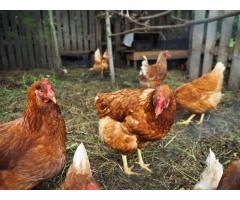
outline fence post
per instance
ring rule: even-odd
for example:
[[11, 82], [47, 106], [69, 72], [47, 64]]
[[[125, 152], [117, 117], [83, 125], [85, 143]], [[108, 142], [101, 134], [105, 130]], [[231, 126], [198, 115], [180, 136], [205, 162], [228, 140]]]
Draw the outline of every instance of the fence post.
[[[221, 62], [225, 65], [227, 64], [228, 52], [228, 47], [229, 39], [231, 38], [233, 22], [234, 17], [230, 17], [230, 18], [223, 19], [221, 33], [221, 37], [219, 47], [218, 54], [218, 58], [217, 60]], [[229, 11], [225, 11], [225, 13], [232, 12], [228, 10]]]
[[233, 56], [232, 64], [230, 74], [229, 80], [228, 85], [229, 83], [229, 88], [233, 90], [239, 90], [240, 88], [240, 23], [238, 23], [238, 28], [236, 38], [236, 45], [234, 49]]
[[[192, 46], [190, 59], [189, 64], [189, 75], [190, 79], [194, 79], [198, 77], [199, 76], [201, 60], [202, 49], [202, 45], [204, 34], [204, 24], [201, 24], [193, 26], [192, 41]], [[194, 18], [195, 20], [204, 19], [206, 11], [200, 10], [198, 10], [194, 12]]]
[[54, 25], [53, 12], [52, 10], [48, 10], [50, 26], [51, 28], [51, 36], [52, 36], [54, 57], [53, 62], [53, 68], [55, 72], [56, 70], [56, 73], [59, 69], [60, 71], [61, 65], [61, 59], [59, 51], [58, 43], [57, 38], [56, 30]]
[[110, 20], [109, 11], [106, 11], [106, 19], [105, 17], [106, 22], [106, 26], [107, 40], [107, 46], [109, 54], [109, 65], [110, 71], [111, 81], [114, 85], [115, 81], [115, 73], [114, 68], [113, 57], [112, 46], [111, 29], [111, 25]]
[[[214, 55], [213, 49], [214, 49], [216, 41], [217, 23], [217, 21], [213, 22], [211, 22], [207, 24], [207, 31], [204, 54], [204, 58], [202, 70], [202, 74], [205, 74], [209, 72], [212, 68], [213, 55]], [[211, 10], [209, 11], [209, 15], [208, 17], [210, 18], [218, 16], [218, 11], [216, 10]]]

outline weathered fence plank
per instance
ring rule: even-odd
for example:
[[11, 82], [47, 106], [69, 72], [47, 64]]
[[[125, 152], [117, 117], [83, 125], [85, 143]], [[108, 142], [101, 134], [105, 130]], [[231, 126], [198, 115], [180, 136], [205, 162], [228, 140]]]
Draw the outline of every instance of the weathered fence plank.
[[230, 75], [228, 83], [229, 84], [229, 88], [235, 90], [239, 90], [240, 88], [240, 23], [239, 21], [238, 28], [236, 38], [236, 45], [234, 49], [233, 56], [232, 64], [231, 68]]
[[[208, 25], [207, 26], [207, 35], [205, 44], [204, 57], [202, 70], [202, 74], [205, 74], [209, 72], [212, 68], [213, 57], [213, 53], [212, 51], [215, 46], [216, 41], [217, 25], [217, 21], [206, 24]], [[211, 10], [210, 9], [208, 18], [210, 18], [218, 16], [218, 11], [216, 10]]]
[[12, 31], [14, 39], [14, 43], [16, 54], [16, 62], [17, 66], [15, 67], [19, 68], [23, 68], [23, 62], [22, 58], [21, 49], [20, 38], [18, 34], [18, 31], [16, 23], [16, 17], [14, 13], [10, 11], [9, 16], [12, 29]]
[[53, 59], [52, 44], [52, 40], [50, 30], [49, 20], [48, 11], [42, 11], [42, 14], [44, 22], [43, 30], [44, 36], [44, 40], [46, 48], [47, 60], [48, 64], [47, 66], [52, 69], [53, 69]]
[[83, 36], [84, 46], [84, 50], [89, 50], [89, 44], [88, 46], [89, 41], [88, 28], [88, 11], [83, 11], [81, 12], [82, 14], [82, 22], [83, 26], [82, 24], [83, 30]]
[[42, 66], [41, 63], [40, 45], [38, 30], [38, 23], [39, 23], [38, 21], [35, 13], [40, 11], [34, 11], [32, 15], [33, 19], [34, 19], [35, 27], [32, 31], [33, 46], [33, 50], [35, 63], [35, 67], [40, 67]]
[[[202, 46], [204, 35], [204, 24], [199, 24], [201, 25], [196, 25], [193, 27], [193, 31], [192, 38], [193, 36], [192, 42], [192, 46], [190, 59], [189, 64], [189, 76], [192, 80], [193, 79], [198, 77], [200, 72], [201, 58], [202, 50]], [[196, 11], [195, 12], [194, 20], [204, 19], [205, 17], [206, 11], [200, 10]]]
[[[2, 67], [1, 65], [1, 69], [7, 69], [8, 67], [8, 62], [7, 58], [6, 49], [5, 50], [6, 44], [4, 38], [4, 31], [2, 26], [0, 26], [1, 27], [0, 32], [0, 49], [1, 63]], [[4, 17], [3, 19], [2, 12], [4, 11], [1, 11], [0, 14], [1, 20], [1, 24], [3, 24], [3, 23]]]
[[63, 51], [63, 37], [62, 28], [62, 24], [61, 11], [55, 11], [56, 15], [56, 22], [57, 26], [56, 31], [57, 29], [57, 35], [59, 47], [60, 52]]
[[4, 19], [5, 18], [3, 21], [3, 30], [5, 34], [5, 38], [7, 50], [8, 53], [7, 53], [9, 61], [8, 64], [9, 62], [9, 68], [14, 68], [16, 65], [15, 55], [14, 52], [14, 48], [11, 36], [11, 31], [9, 25], [9, 21], [8, 12], [6, 11], [2, 11], [2, 15]]
[[[232, 32], [233, 22], [234, 17], [230, 17], [230, 18], [223, 19], [222, 25], [221, 34], [220, 42], [218, 50], [218, 61], [220, 61], [224, 63], [225, 65], [227, 64], [228, 52], [228, 46], [229, 40], [231, 37]], [[224, 13], [227, 13], [232, 11], [224, 11]]]
[[77, 48], [76, 49], [77, 45], [76, 30], [76, 21], [75, 17], [76, 15], [76, 11], [72, 10], [70, 12], [70, 24], [71, 38], [70, 36], [71, 40], [71, 50], [76, 50]]
[[100, 18], [96, 18], [96, 31], [97, 29], [96, 34], [96, 42], [97, 48], [101, 48], [102, 42], [101, 34], [102, 36], [101, 27], [101, 19]]
[[69, 19], [68, 12], [69, 11], [62, 11], [63, 17], [63, 27], [64, 33], [63, 31], [64, 35], [64, 50], [66, 51], [70, 50], [70, 44], [69, 29], [69, 22], [68, 17]]
[[76, 11], [76, 15], [77, 31], [77, 45], [78, 49], [83, 49], [83, 45], [82, 30], [82, 24], [81, 15], [81, 11]]
[[35, 13], [35, 17], [37, 26], [36, 31], [37, 29], [37, 35], [35, 37], [39, 45], [39, 54], [40, 60], [39, 58], [40, 64], [38, 65], [43, 66], [47, 66], [47, 57], [45, 48], [44, 39], [43, 26], [42, 24], [41, 11], [36, 11]]
[[92, 50], [96, 48], [96, 38], [95, 31], [96, 33], [95, 28], [96, 27], [95, 20], [95, 11], [89, 11], [89, 28], [90, 42], [89, 40], [90, 46], [90, 50]]
[[[26, 37], [26, 41], [28, 52], [29, 66], [30, 68], [34, 68], [35, 66], [34, 53], [32, 36], [32, 31], [35, 27], [35, 25], [34, 23], [31, 27], [25, 26], [24, 29], [23, 28]], [[27, 11], [29, 12], [31, 11]], [[30, 14], [32, 13], [28, 13]]]

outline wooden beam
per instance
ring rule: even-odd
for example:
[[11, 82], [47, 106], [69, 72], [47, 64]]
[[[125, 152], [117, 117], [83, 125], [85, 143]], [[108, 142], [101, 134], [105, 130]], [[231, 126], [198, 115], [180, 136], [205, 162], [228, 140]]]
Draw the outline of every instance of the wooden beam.
[[[139, 51], [127, 52], [127, 59], [130, 60], [142, 60], [144, 55], [150, 60], [156, 60], [159, 54], [162, 50], [160, 51]], [[178, 59], [187, 58], [188, 56], [188, 50], [169, 50], [169, 52], [171, 55], [172, 56], [168, 59]]]

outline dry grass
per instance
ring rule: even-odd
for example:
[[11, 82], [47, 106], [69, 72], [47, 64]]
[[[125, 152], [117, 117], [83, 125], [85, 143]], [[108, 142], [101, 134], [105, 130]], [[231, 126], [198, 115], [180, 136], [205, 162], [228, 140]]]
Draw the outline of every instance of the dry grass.
[[[103, 145], [98, 135], [98, 118], [93, 105], [94, 99], [97, 92], [106, 91], [110, 91], [128, 87], [137, 87], [138, 83], [137, 72], [132, 69], [117, 69], [117, 84], [113, 87], [109, 82], [106, 74], [104, 80], [100, 80], [98, 76], [87, 71], [87, 69], [72, 69], [64, 78], [58, 79], [54, 78], [51, 72], [47, 70], [35, 70], [24, 72], [1, 72], [0, 85], [0, 121], [3, 122], [13, 119], [21, 115], [25, 105], [26, 95], [26, 89], [32, 82], [40, 77], [48, 75], [55, 88], [64, 118], [66, 123], [68, 135], [67, 150], [68, 148], [68, 162], [62, 173], [58, 176], [38, 186], [37, 189], [55, 189], [64, 178], [66, 170], [71, 162], [73, 154], [77, 146], [80, 142], [84, 142], [88, 152], [94, 176], [104, 189], [191, 189], [194, 184], [198, 181], [200, 174], [204, 167], [204, 161], [208, 153], [210, 146], [222, 163], [227, 164], [229, 160], [239, 158], [240, 154], [240, 127], [239, 123], [240, 115], [240, 94], [225, 90], [225, 95], [221, 104], [218, 109], [210, 112], [207, 116], [202, 127], [195, 124], [186, 127], [184, 126], [174, 125], [171, 131], [164, 140], [155, 143], [146, 148], [144, 152], [144, 157], [146, 162], [151, 164], [152, 174], [141, 170], [137, 164], [135, 164], [136, 158], [135, 153], [129, 156], [130, 165], [134, 165], [134, 170], [142, 175], [129, 177], [122, 172], [121, 166], [122, 164], [120, 155]], [[186, 81], [185, 77], [183, 72], [173, 70], [169, 72], [167, 83], [174, 88]], [[179, 110], [176, 121], [183, 118], [188, 117]]]

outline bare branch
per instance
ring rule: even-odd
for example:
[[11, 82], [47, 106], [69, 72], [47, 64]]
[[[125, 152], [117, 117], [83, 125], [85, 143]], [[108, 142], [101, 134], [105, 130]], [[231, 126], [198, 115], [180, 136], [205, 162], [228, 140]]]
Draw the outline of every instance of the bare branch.
[[184, 22], [185, 23], [189, 21], [190, 20], [183, 19], [172, 15], [171, 18], [181, 22]]
[[114, 11], [113, 10], [108, 12], [115, 14], [116, 14], [127, 19], [132, 22], [138, 25], [143, 26], [147, 28], [149, 25], [147, 23], [150, 21], [146, 21], [145, 23], [138, 22], [140, 21], [134, 19], [128, 15], [126, 14], [124, 14], [120, 12]]
[[154, 14], [156, 15], [145, 16], [139, 17], [138, 20], [147, 20], [159, 17], [166, 15], [172, 12], [172, 10], [166, 10], [168, 11], [164, 11], [160, 13]]
[[[225, 13], [225, 14], [210, 18], [208, 18], [200, 20], [190, 20], [184, 23], [180, 24], [169, 25], [157, 26], [148, 26], [148, 29], [154, 30], [169, 29], [180, 28], [189, 26], [194, 25], [205, 23], [207, 23], [219, 20], [225, 18], [235, 16], [240, 14], [240, 11], [235, 11], [233, 12]], [[141, 27], [139, 28], [135, 28], [118, 33], [115, 33], [110, 36], [112, 36], [125, 35], [123, 34], [141, 31], [146, 31], [146, 27]]]

